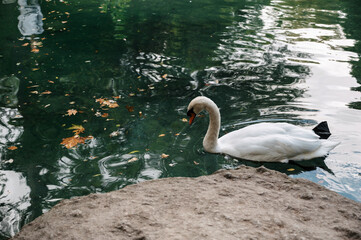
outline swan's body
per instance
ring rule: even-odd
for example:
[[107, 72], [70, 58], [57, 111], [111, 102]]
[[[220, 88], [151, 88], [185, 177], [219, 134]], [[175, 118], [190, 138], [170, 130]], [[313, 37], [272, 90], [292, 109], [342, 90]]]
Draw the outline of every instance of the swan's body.
[[[327, 155], [329, 151], [336, 147], [339, 143], [326, 140], [326, 139], [320, 139], [320, 133], [318, 136], [312, 129], [306, 129], [287, 123], [259, 123], [231, 132], [219, 138], [220, 122], [220, 115], [218, 107], [213, 101], [206, 97], [197, 97], [190, 102], [188, 109], [188, 115], [191, 116], [190, 123], [191, 124], [196, 115], [203, 110], [208, 111], [210, 120], [208, 130], [203, 141], [203, 146], [206, 151], [212, 153], [221, 153], [229, 155], [233, 157], [255, 161], [270, 162], [288, 162], [288, 160], [307, 160]], [[326, 133], [326, 138], [331, 134]]]

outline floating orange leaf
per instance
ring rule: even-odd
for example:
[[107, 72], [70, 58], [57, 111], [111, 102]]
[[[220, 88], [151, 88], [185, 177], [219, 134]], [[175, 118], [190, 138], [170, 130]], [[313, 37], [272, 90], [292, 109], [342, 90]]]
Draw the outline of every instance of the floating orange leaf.
[[134, 157], [130, 159], [129, 158], [128, 163], [137, 161], [139, 159], [136, 157]]
[[36, 53], [40, 52], [39, 51], [39, 49], [35, 48], [34, 47], [31, 51], [31, 52]]
[[116, 101], [111, 100], [110, 100], [106, 102], [106, 105], [110, 108], [115, 108], [120, 106], [115, 102]]
[[165, 135], [166, 134], [161, 134], [157, 137], [164, 137]]
[[15, 146], [11, 146], [7, 148], [10, 150], [15, 150], [19, 148]]
[[63, 145], [67, 148], [69, 149], [74, 147], [78, 145], [79, 144], [84, 144], [86, 139], [87, 140], [94, 138], [91, 136], [85, 137], [81, 137], [78, 135], [76, 135], [71, 137], [65, 138], [63, 139], [61, 143]]
[[199, 163], [195, 161], [194, 162], [195, 165], [199, 165]]
[[102, 103], [106, 100], [102, 98], [98, 98], [97, 100], [96, 98], [96, 102], [99, 102], [100, 104], [104, 104]]
[[168, 154], [164, 154], [164, 152], [161, 156], [161, 158], [168, 158], [170, 156]]
[[104, 113], [100, 116], [104, 118], [105, 118], [109, 116], [109, 114], [108, 113]]
[[163, 80], [164, 79], [168, 77], [167, 76], [169, 75], [166, 74], [162, 75]]
[[20, 46], [28, 46], [29, 44], [30, 43], [25, 43]]
[[84, 132], [85, 130], [85, 128], [81, 125], [74, 125], [73, 123], [72, 127], [69, 127], [68, 130], [73, 130], [73, 132], [77, 135]]
[[47, 91], [42, 92], [41, 94], [51, 94], [52, 92], [47, 90]]
[[116, 101], [112, 100], [109, 100], [105, 98], [100, 98], [95, 100], [97, 101], [95, 102], [99, 102], [101, 104], [101, 108], [102, 107], [106, 106], [110, 108], [114, 108], [119, 107], [119, 106]]
[[134, 106], [129, 106], [127, 105], [125, 106], [129, 112], [133, 112], [134, 110]]
[[69, 109], [68, 111], [67, 109], [67, 114], [65, 115], [71, 116], [72, 115], [76, 115], [77, 114], [77, 110], [73, 109]]

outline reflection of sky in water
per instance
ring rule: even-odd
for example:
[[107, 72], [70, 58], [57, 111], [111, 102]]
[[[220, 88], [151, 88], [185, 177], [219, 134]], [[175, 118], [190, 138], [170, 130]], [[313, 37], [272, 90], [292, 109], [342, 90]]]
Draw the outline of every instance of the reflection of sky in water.
[[0, 203], [1, 201], [0, 209], [0, 213], [5, 214], [0, 216], [0, 230], [2, 233], [14, 235], [15, 233], [19, 231], [21, 222], [22, 220], [23, 214], [30, 205], [30, 200], [29, 196], [30, 192], [30, 189], [27, 185], [25, 178], [19, 173], [12, 171], [0, 171]]
[[43, 21], [42, 23], [43, 15], [40, 6], [37, 0], [18, 0], [20, 14], [18, 18], [19, 22], [18, 24], [18, 28], [22, 35], [25, 36], [29, 36], [43, 33], [44, 29], [43, 28]]
[[[311, 28], [303, 26], [295, 27], [292, 22], [283, 20], [293, 13], [293, 9], [278, 8], [279, 1], [275, 1], [272, 5], [264, 8], [261, 16], [266, 30], [276, 32], [277, 40], [286, 44], [288, 49], [303, 54], [300, 58], [289, 57], [288, 61], [300, 62], [308, 66], [311, 71], [311, 75], [307, 77], [305, 83], [308, 91], [298, 100], [303, 107], [318, 111], [298, 112], [301, 116], [319, 121], [327, 120], [333, 133], [330, 139], [342, 142], [326, 159], [326, 164], [333, 171], [335, 175], [319, 170], [300, 174], [296, 177], [304, 177], [312, 180], [338, 192], [346, 192], [348, 197], [360, 200], [360, 194], [361, 189], [359, 184], [361, 177], [359, 173], [361, 168], [361, 145], [357, 144], [361, 138], [360, 128], [361, 116], [358, 110], [350, 109], [347, 105], [351, 102], [361, 97], [359, 92], [349, 90], [358, 85], [355, 78], [350, 75], [351, 67], [349, 61], [358, 59], [357, 54], [343, 49], [354, 45], [355, 41], [346, 38], [342, 28], [339, 24], [320, 24], [306, 23], [315, 26]], [[333, 15], [337, 18], [344, 18], [345, 14], [339, 11], [327, 11], [327, 14]], [[282, 18], [283, 26], [278, 26], [279, 18]]]

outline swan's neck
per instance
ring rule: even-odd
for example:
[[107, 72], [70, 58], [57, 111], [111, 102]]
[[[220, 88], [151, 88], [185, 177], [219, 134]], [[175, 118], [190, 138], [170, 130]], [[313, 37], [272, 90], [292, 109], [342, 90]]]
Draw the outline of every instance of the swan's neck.
[[210, 118], [208, 129], [203, 141], [203, 145], [204, 149], [208, 152], [214, 153], [218, 153], [219, 152], [218, 147], [218, 139], [220, 127], [220, 113], [218, 108], [214, 103], [206, 107], [207, 112], [208, 110], [209, 116], [209, 120]]

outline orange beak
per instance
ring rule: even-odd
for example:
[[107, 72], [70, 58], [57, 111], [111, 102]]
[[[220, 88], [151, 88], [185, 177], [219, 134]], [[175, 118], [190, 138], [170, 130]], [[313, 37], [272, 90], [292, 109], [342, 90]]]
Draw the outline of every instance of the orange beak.
[[189, 120], [189, 124], [190, 126], [193, 122], [196, 116], [196, 115], [193, 111], [193, 109], [189, 110], [187, 113], [187, 115], [190, 116]]
[[194, 119], [195, 119], [196, 115], [195, 113], [191, 113], [191, 115], [189, 121], [189, 125], [191, 125], [192, 124]]

